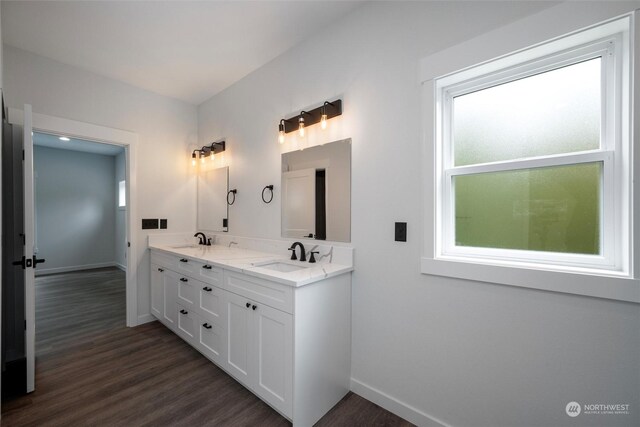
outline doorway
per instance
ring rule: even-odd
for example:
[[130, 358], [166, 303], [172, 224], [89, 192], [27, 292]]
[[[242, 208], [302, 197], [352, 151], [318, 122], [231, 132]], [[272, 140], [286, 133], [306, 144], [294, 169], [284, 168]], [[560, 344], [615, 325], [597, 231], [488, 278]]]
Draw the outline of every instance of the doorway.
[[126, 309], [126, 235], [125, 230], [126, 208], [125, 151], [121, 146], [93, 142], [65, 136], [33, 132], [35, 206], [35, 239], [34, 252], [37, 258], [47, 260], [35, 270], [35, 352], [37, 357], [79, 344], [90, 337], [125, 325]]

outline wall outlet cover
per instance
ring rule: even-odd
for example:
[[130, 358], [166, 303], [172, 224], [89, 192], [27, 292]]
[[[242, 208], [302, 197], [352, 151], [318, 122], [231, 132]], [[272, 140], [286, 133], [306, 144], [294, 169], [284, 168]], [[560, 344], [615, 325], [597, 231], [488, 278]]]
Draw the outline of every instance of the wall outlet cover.
[[402, 242], [406, 242], [407, 240], [407, 223], [405, 222], [395, 222], [395, 241]]
[[142, 229], [158, 229], [158, 223], [159, 223], [158, 219], [142, 219]]
[[168, 227], [168, 220], [166, 219], [160, 219], [160, 229], [167, 229]]

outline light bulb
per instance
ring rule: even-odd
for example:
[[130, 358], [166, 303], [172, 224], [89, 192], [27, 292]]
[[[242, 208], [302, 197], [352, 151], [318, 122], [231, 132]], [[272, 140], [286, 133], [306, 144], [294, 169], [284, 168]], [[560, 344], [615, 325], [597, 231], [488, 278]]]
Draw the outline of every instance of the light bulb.
[[326, 114], [322, 114], [321, 116], [321, 120], [320, 122], [322, 131], [323, 130], [325, 130], [327, 126], [327, 116]]
[[285, 140], [285, 134], [284, 130], [280, 130], [278, 139], [280, 144], [283, 144]]
[[305, 133], [305, 129], [304, 118], [301, 116], [299, 119], [299, 135], [300, 137], [304, 137]]
[[211, 152], [211, 156], [210, 154], [211, 160], [213, 162], [215, 158], [215, 154], [212, 150]]
[[195, 166], [196, 164], [196, 153], [194, 152], [192, 152], [192, 166]]
[[201, 153], [200, 160], [201, 158], [201, 163], [204, 164], [205, 162], [205, 156], [202, 154]]

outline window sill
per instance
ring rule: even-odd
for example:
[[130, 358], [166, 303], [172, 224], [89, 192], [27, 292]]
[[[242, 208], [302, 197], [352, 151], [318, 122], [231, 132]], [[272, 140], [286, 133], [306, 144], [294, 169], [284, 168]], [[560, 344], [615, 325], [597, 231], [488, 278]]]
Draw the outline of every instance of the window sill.
[[640, 280], [627, 277], [617, 277], [610, 275], [600, 275], [575, 272], [556, 271], [516, 266], [499, 265], [450, 259], [436, 259], [424, 257], [421, 260], [421, 272], [424, 274], [521, 287], [556, 292], [610, 299], [629, 302], [640, 303]]

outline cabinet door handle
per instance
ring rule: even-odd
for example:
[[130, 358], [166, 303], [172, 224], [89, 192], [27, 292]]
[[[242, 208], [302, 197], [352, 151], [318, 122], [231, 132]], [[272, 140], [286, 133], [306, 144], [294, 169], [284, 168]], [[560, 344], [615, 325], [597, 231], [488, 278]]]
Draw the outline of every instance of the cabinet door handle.
[[188, 314], [188, 311], [187, 311], [183, 309], [179, 311], [181, 312], [180, 313], [184, 315]]
[[252, 309], [255, 311], [257, 307], [257, 305], [252, 305]]
[[249, 308], [251, 305], [248, 301], [246, 304], [246, 308]]
[[159, 273], [160, 272], [164, 272], [164, 269], [160, 268], [158, 268]]
[[208, 287], [203, 287], [202, 289], [207, 292], [211, 292], [212, 290], [212, 288]]
[[209, 265], [205, 265], [204, 264], [203, 269], [211, 270], [212, 268], [213, 267]]
[[212, 326], [207, 323], [204, 323], [203, 326], [206, 329], [212, 329]]
[[188, 282], [188, 279], [183, 277], [184, 278], [180, 278], [180, 281], [184, 282]]
[[179, 260], [181, 261], [179, 262], [187, 263], [188, 261], [188, 259], [183, 258]]

